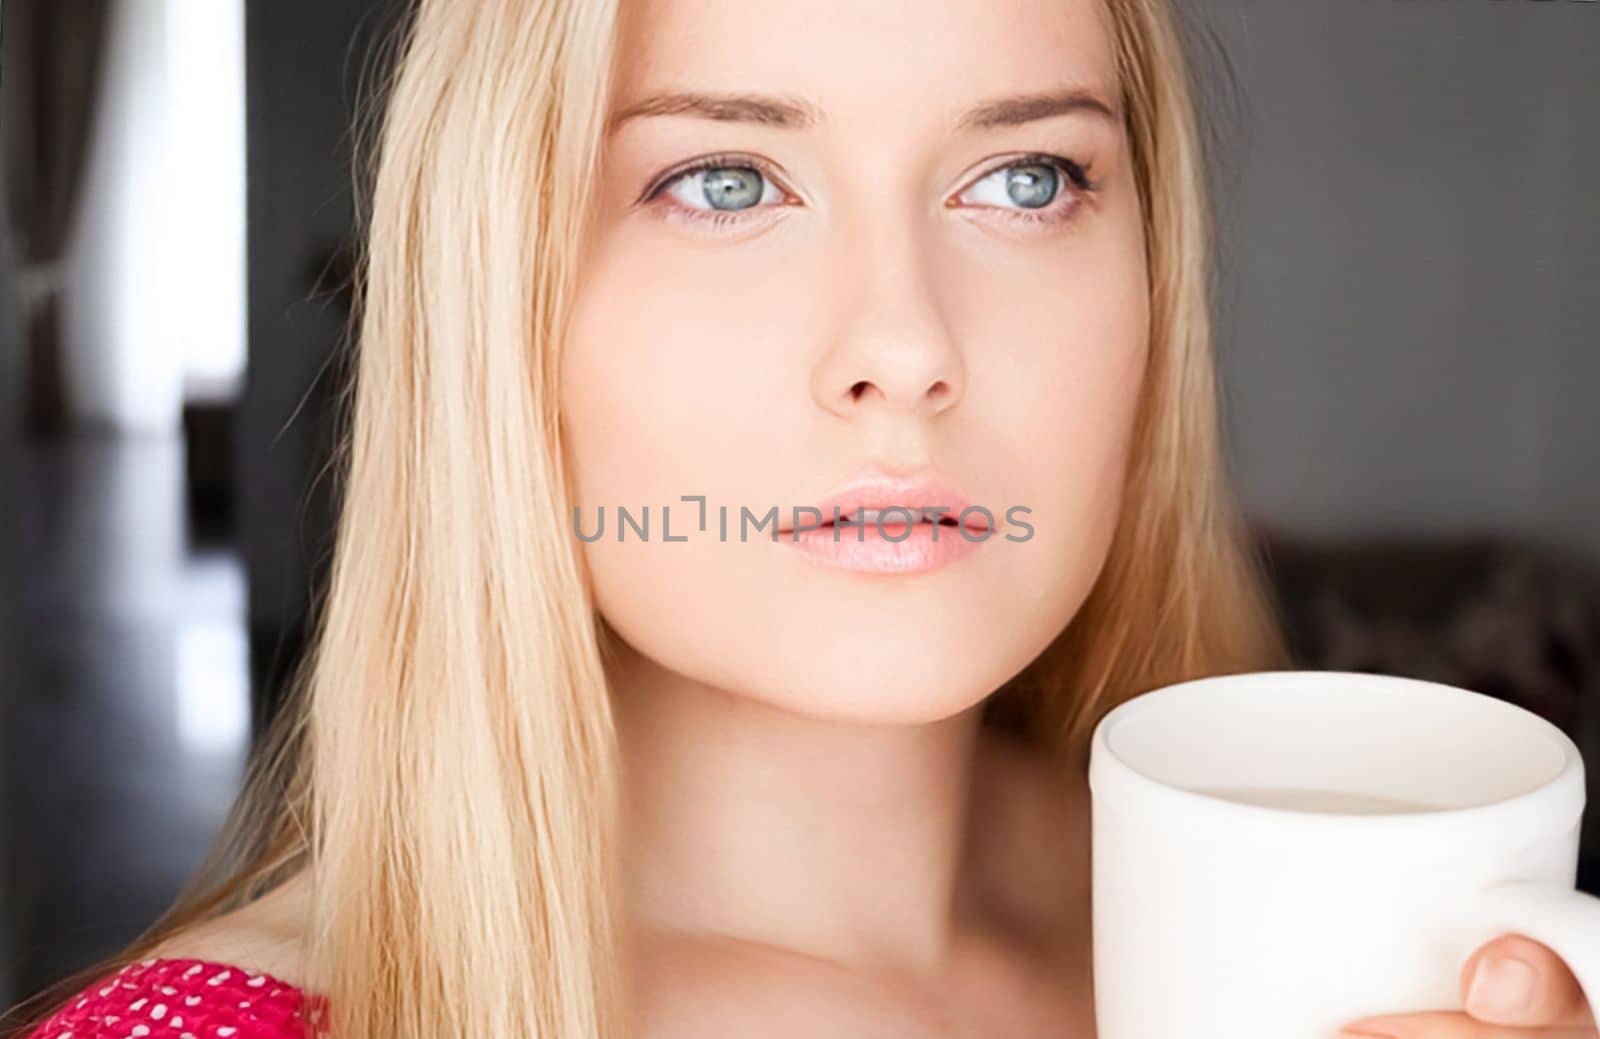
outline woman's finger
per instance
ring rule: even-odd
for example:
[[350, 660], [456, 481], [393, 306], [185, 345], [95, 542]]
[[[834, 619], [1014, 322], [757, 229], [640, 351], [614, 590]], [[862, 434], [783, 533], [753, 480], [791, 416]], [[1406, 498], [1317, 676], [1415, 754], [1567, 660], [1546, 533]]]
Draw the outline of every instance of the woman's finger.
[[1592, 1035], [1595, 1018], [1577, 979], [1562, 959], [1547, 946], [1521, 935], [1507, 933], [1481, 946], [1462, 968], [1461, 981], [1462, 1002], [1469, 1015], [1483, 1022], [1523, 1027], [1589, 1026]]
[[1507, 933], [1482, 945], [1463, 966], [1460, 982], [1465, 1012], [1441, 1011], [1372, 1017], [1350, 1023], [1340, 1035], [1365, 1039], [1531, 1039], [1535, 1031], [1539, 1039], [1600, 1039], [1593, 1013], [1571, 969], [1547, 946], [1520, 935]]
[[1529, 1029], [1521, 1026], [1505, 1025], [1480, 1021], [1463, 1012], [1451, 1011], [1438, 1011], [1376, 1017], [1354, 1022], [1339, 1033], [1341, 1039], [1594, 1039], [1596, 1033], [1592, 1026], [1584, 1025]]

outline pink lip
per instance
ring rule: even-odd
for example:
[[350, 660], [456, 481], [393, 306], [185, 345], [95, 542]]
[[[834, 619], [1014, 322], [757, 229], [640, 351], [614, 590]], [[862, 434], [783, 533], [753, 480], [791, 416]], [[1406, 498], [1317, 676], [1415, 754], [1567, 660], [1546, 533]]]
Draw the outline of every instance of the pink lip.
[[[932, 471], [898, 477], [871, 470], [851, 480], [815, 506], [821, 518], [794, 511], [778, 529], [784, 541], [825, 562], [854, 571], [902, 573], [927, 571], [973, 553], [991, 537], [990, 519], [976, 510], [962, 519], [962, 512], [972, 504], [967, 497]], [[907, 525], [904, 514], [895, 512], [874, 521], [835, 527], [835, 508], [841, 518], [861, 509], [887, 509], [893, 507], [912, 509], [943, 507], [940, 517], [963, 526], [914, 522]], [[818, 522], [821, 526], [794, 532], [800, 522]]]
[[[972, 504], [967, 497], [937, 475], [930, 472], [911, 476], [894, 476], [875, 471], [870, 471], [851, 480], [813, 507], [821, 514], [817, 522], [832, 525], [835, 507], [842, 518], [859, 509], [883, 509], [896, 506], [913, 509], [943, 506], [947, 510], [940, 515], [958, 521], [962, 512]], [[965, 524], [970, 531], [989, 530], [989, 520], [981, 513], [975, 512], [967, 516]], [[791, 509], [791, 516], [779, 526], [780, 533], [793, 533], [799, 519]]]

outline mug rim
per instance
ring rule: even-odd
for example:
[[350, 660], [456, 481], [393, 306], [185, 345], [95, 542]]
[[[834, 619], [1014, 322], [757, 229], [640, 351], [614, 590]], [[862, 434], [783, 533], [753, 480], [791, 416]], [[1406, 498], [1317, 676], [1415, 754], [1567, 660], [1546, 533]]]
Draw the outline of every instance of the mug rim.
[[[1157, 799], [1186, 805], [1186, 811], [1210, 812], [1232, 817], [1270, 820], [1277, 826], [1299, 819], [1306, 825], [1329, 825], [1422, 828], [1459, 825], [1485, 817], [1521, 814], [1541, 801], [1566, 802], [1575, 822], [1581, 819], [1585, 796], [1582, 756], [1571, 737], [1551, 721], [1526, 708], [1494, 696], [1432, 680], [1370, 672], [1306, 669], [1282, 669], [1206, 676], [1168, 684], [1130, 698], [1109, 710], [1096, 725], [1090, 742], [1089, 783], [1092, 793], [1109, 781], [1127, 783]], [[1509, 715], [1531, 720], [1561, 754], [1561, 767], [1545, 781], [1522, 792], [1476, 804], [1421, 808], [1414, 811], [1379, 813], [1309, 810], [1235, 800], [1169, 783], [1134, 765], [1110, 746], [1112, 731], [1119, 724], [1202, 687], [1260, 685], [1283, 681], [1324, 683], [1353, 682], [1368, 686], [1400, 686], [1474, 696]]]

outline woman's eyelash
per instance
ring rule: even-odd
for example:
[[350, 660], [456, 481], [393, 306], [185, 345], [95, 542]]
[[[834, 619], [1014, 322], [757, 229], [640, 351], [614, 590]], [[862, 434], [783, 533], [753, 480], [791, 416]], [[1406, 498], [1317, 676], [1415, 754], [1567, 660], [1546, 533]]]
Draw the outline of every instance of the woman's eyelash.
[[1066, 157], [1045, 153], [1028, 153], [1011, 159], [990, 169], [977, 180], [982, 180], [998, 171], [1018, 166], [1037, 165], [1047, 165], [1066, 175], [1077, 189], [1083, 191], [1099, 190], [1100, 181], [1091, 179], [1088, 174], [1093, 163], [1081, 163]]
[[668, 172], [657, 178], [645, 191], [640, 199], [641, 203], [651, 201], [668, 187], [680, 180], [701, 172], [725, 168], [750, 168], [756, 170], [769, 179], [776, 180], [773, 170], [764, 163], [749, 157], [734, 155], [712, 155], [694, 161], [688, 165]]
[[[1102, 180], [1089, 177], [1092, 162], [1080, 163], [1070, 158], [1046, 153], [1034, 152], [1011, 158], [989, 169], [970, 183], [974, 186], [1007, 169], [1029, 166], [1048, 166], [1064, 177], [1070, 186], [1060, 192], [1047, 206], [1034, 209], [997, 207], [1002, 218], [1030, 226], [1066, 223], [1073, 219], [1082, 205], [1090, 201], [1102, 186]], [[1070, 199], [1064, 206], [1059, 205], [1059, 201], [1064, 195]]]
[[[1088, 176], [1093, 163], [1080, 163], [1064, 156], [1035, 152], [1008, 158], [973, 179], [960, 195], [999, 172], [1016, 167], [1040, 165], [1050, 167], [1066, 180], [1069, 187], [1047, 206], [1032, 210], [1026, 208], [984, 207], [999, 210], [1005, 217], [1029, 225], [1059, 223], [1071, 218], [1084, 200], [1101, 189], [1101, 181]], [[779, 180], [768, 164], [749, 156], [720, 154], [705, 157], [661, 175], [643, 192], [638, 201], [641, 205], [654, 201], [678, 181], [706, 171], [727, 168], [746, 168], [754, 170], [775, 183]], [[674, 206], [674, 217], [717, 226], [740, 222], [756, 211], [776, 206], [754, 206], [739, 210], [698, 209], [693, 207]], [[1060, 213], [1059, 197], [1074, 193], [1082, 197], [1068, 202], [1065, 214]]]

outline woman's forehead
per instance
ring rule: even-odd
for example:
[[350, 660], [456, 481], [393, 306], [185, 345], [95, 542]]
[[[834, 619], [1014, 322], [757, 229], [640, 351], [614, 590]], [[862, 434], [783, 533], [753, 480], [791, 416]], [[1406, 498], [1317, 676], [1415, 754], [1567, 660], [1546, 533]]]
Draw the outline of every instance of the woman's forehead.
[[809, 0], [801, 5], [788, 0], [624, 0], [613, 108], [619, 113], [653, 97], [685, 92], [787, 94], [802, 117], [842, 123], [856, 115], [968, 113], [976, 99], [1024, 95], [1070, 87], [1114, 102], [1117, 75], [1110, 23], [1101, 0]]

